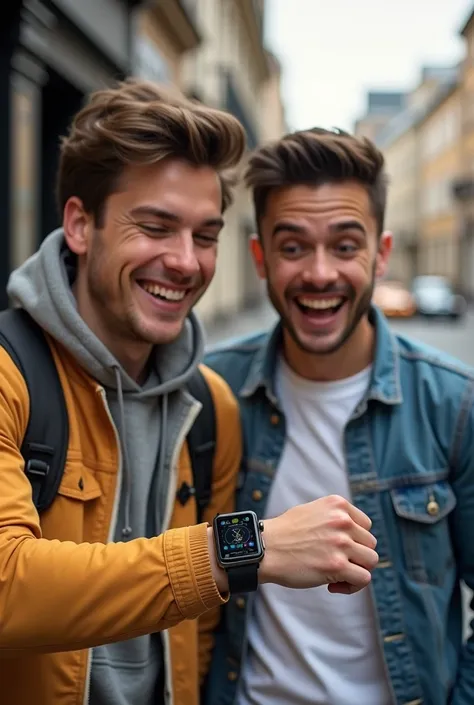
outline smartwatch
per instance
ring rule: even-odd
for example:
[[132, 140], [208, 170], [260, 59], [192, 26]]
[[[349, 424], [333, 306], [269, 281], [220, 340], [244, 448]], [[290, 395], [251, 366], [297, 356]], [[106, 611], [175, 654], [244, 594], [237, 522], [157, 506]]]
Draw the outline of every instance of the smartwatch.
[[258, 585], [258, 573], [259, 565], [264, 556], [265, 546], [262, 534], [264, 528], [263, 522], [258, 520], [256, 513], [252, 511], [243, 511], [226, 514], [220, 514], [215, 517], [213, 523], [213, 530], [218, 564], [228, 573], [229, 590], [231, 594], [256, 591]]

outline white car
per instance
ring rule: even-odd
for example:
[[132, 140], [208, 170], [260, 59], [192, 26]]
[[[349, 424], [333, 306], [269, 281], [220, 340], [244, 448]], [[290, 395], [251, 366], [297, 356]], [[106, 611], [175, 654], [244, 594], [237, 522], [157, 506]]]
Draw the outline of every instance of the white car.
[[455, 319], [459, 319], [465, 314], [467, 307], [465, 299], [454, 292], [450, 283], [445, 277], [429, 275], [415, 277], [412, 286], [412, 290], [418, 313], [425, 316], [443, 316]]

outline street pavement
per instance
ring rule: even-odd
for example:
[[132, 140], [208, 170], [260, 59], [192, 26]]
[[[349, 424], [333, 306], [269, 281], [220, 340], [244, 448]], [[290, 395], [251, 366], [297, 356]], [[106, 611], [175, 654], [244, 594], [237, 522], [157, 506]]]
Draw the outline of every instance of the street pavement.
[[461, 322], [449, 321], [433, 321], [416, 318], [392, 322], [393, 329], [403, 334], [422, 341], [426, 344], [434, 346], [474, 367], [474, 310], [470, 310]]
[[260, 307], [241, 314], [234, 315], [230, 314], [225, 321], [222, 321], [215, 325], [206, 328], [206, 344], [209, 349], [226, 341], [231, 340], [255, 333], [268, 328], [276, 321], [276, 315], [270, 304], [264, 301]]
[[[391, 326], [395, 331], [421, 341], [426, 344], [436, 347], [474, 367], [474, 309], [469, 311], [461, 322], [438, 320], [424, 320], [417, 317], [403, 320], [391, 320]], [[228, 339], [233, 339], [260, 331], [269, 327], [276, 319], [274, 311], [268, 304], [264, 304], [259, 310], [230, 318], [223, 324], [208, 331], [207, 338], [208, 346], [212, 347]], [[470, 632], [469, 623], [473, 616], [469, 609], [471, 594], [469, 590], [464, 588], [465, 614], [464, 633], [466, 638]]]

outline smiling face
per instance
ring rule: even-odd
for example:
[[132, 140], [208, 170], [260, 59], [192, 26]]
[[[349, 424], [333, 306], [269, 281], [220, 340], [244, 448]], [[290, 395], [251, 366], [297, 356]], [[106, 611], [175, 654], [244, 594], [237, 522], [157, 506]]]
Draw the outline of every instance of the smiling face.
[[66, 240], [70, 248], [80, 258], [75, 289], [80, 313], [92, 330], [120, 360], [127, 359], [129, 369], [133, 360], [140, 364], [147, 358], [152, 346], [172, 342], [180, 333], [187, 315], [208, 287], [215, 272], [218, 236], [223, 224], [221, 213], [222, 192], [217, 172], [209, 167], [196, 167], [180, 160], [170, 159], [151, 166], [129, 167], [123, 172], [118, 190], [107, 199], [99, 228], [92, 216], [84, 212], [80, 199], [70, 198], [64, 210], [64, 225]]
[[383, 275], [391, 247], [391, 235], [377, 236], [377, 227], [366, 188], [357, 182], [349, 182], [329, 183], [316, 187], [298, 185], [280, 188], [270, 192], [260, 224], [261, 240], [253, 240], [253, 251], [259, 273], [267, 279], [269, 297], [280, 316], [284, 327], [286, 347], [290, 350], [296, 348], [311, 355], [328, 355], [338, 352], [364, 325], [368, 327], [367, 316], [376, 276]]

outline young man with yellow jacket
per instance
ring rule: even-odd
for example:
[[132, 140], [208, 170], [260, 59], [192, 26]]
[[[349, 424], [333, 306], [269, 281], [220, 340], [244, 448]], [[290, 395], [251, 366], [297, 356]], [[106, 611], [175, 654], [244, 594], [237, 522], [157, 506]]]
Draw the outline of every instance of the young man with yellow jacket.
[[[8, 288], [13, 305], [24, 309], [42, 329], [49, 343], [66, 401], [69, 429], [67, 456], [61, 483], [51, 507], [38, 516], [20, 450], [31, 410], [26, 382], [5, 348], [0, 349], [0, 700], [9, 705], [67, 705], [198, 704], [199, 679], [206, 672], [219, 607], [228, 599], [229, 582], [216, 557], [211, 521], [216, 514], [231, 512], [241, 453], [238, 408], [228, 386], [211, 369], [201, 367], [215, 403], [217, 430], [211, 499], [201, 524], [197, 525], [194, 497], [183, 504], [176, 500], [177, 488], [193, 482], [186, 436], [201, 406], [186, 390], [186, 384], [199, 365], [203, 348], [201, 328], [191, 310], [213, 279], [222, 215], [231, 200], [226, 170], [238, 164], [245, 147], [243, 127], [232, 116], [163, 94], [151, 83], [131, 82], [96, 93], [74, 119], [68, 136], [62, 142], [57, 191], [64, 226], [48, 236], [37, 253], [12, 274]], [[368, 584], [377, 556], [368, 518], [339, 497], [331, 497], [304, 505], [265, 523], [266, 550], [259, 572], [259, 582], [275, 582], [298, 588], [334, 583], [333, 590], [355, 591]]]

